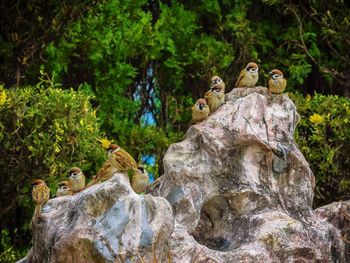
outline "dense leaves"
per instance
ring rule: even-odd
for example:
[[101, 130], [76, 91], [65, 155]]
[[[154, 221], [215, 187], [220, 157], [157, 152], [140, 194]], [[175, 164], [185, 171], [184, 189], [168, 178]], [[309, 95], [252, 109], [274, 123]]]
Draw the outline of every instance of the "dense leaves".
[[95, 113], [89, 102], [90, 97], [80, 91], [76, 92], [72, 90], [63, 90], [47, 86], [44, 82], [34, 87], [26, 87], [16, 90], [5, 90], [1, 86], [0, 93], [0, 171], [1, 194], [0, 213], [0, 228], [9, 228], [9, 235], [12, 240], [22, 244], [27, 244], [29, 240], [20, 236], [22, 232], [29, 231], [25, 228], [30, 221], [33, 206], [31, 201], [30, 184], [36, 178], [42, 178], [47, 182], [53, 195], [57, 187], [57, 183], [66, 177], [67, 170], [72, 166], [79, 166], [90, 176], [95, 173], [105, 159], [105, 153], [98, 141], [101, 137], [97, 124]]
[[350, 147], [349, 143], [350, 139], [350, 99], [336, 96], [326, 96], [317, 94], [312, 98], [309, 96], [305, 97], [295, 94], [291, 97], [295, 102], [299, 112], [301, 119], [298, 125], [295, 137], [298, 144], [316, 177], [316, 189], [314, 203], [316, 207], [329, 203], [332, 200], [346, 200], [350, 198], [349, 192], [350, 182], [349, 174], [350, 166], [350, 161], [349, 157]]

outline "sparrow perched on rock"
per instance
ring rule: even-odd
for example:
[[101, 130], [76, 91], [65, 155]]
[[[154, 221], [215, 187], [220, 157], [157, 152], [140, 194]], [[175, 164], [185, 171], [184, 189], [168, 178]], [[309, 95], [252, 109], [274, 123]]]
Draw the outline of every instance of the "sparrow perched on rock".
[[195, 124], [204, 120], [208, 117], [210, 110], [208, 105], [207, 104], [206, 100], [201, 98], [200, 100], [199, 98], [192, 108], [192, 118], [191, 123], [194, 124]]
[[235, 85], [235, 88], [240, 87], [251, 87], [255, 86], [257, 82], [259, 77], [258, 73], [259, 69], [257, 64], [253, 62], [251, 62], [247, 64], [247, 65], [240, 73]]
[[85, 176], [81, 170], [81, 169], [77, 167], [72, 167], [68, 172], [69, 177], [68, 182], [68, 187], [75, 193], [80, 191], [84, 189], [85, 185]]
[[124, 150], [122, 148], [115, 144], [111, 144], [108, 149], [108, 159], [110, 163], [114, 168], [118, 171], [124, 172], [129, 170], [138, 171], [138, 167], [136, 162], [131, 155]]
[[58, 184], [58, 186], [59, 186], [56, 192], [56, 196], [59, 197], [69, 195], [73, 195], [73, 191], [69, 188], [69, 182], [67, 181], [63, 181]]
[[211, 113], [217, 110], [225, 101], [225, 84], [221, 79], [220, 77], [216, 76], [215, 75], [212, 79], [212, 84], [213, 84], [210, 88], [210, 90], [205, 93], [204, 97], [208, 104]]
[[149, 183], [149, 179], [147, 171], [144, 169], [143, 165], [139, 165], [138, 167], [138, 171], [135, 171], [132, 177], [131, 181], [131, 185], [133, 189], [136, 193], [139, 193], [144, 192]]
[[225, 84], [222, 79], [218, 76], [213, 76], [211, 80], [212, 84], [211, 88], [216, 87], [220, 88], [225, 94]]
[[33, 200], [35, 203], [36, 204], [33, 217], [41, 217], [41, 211], [42, 205], [48, 201], [50, 196], [50, 190], [44, 181], [40, 179], [38, 179], [32, 182], [32, 196]]
[[283, 74], [281, 71], [277, 69], [273, 69], [270, 73], [269, 71], [270, 78], [268, 82], [269, 91], [272, 93], [278, 93], [276, 94], [283, 93], [284, 89], [286, 88], [287, 82], [283, 75]]
[[87, 184], [86, 188], [87, 188], [97, 183], [105, 181], [109, 179], [113, 176], [114, 172], [115, 173], [119, 171], [114, 167], [109, 159], [107, 159], [105, 163], [103, 165], [99, 170], [96, 175], [97, 176], [94, 176], [92, 181]]

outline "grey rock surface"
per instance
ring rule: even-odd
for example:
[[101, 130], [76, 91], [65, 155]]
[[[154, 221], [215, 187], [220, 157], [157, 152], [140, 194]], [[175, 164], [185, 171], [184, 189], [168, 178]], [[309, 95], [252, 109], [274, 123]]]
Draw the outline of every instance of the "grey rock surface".
[[24, 262], [155, 262], [154, 256], [161, 262], [189, 263], [212, 262], [274, 262], [348, 262], [344, 236], [349, 229], [350, 223], [343, 223], [346, 218], [339, 204], [334, 204], [312, 211], [312, 204], [315, 182], [313, 174], [293, 138], [294, 133], [299, 117], [295, 106], [286, 94], [270, 96], [266, 87], [251, 88], [236, 88], [226, 95], [226, 103], [204, 121], [190, 127], [183, 141], [171, 145], [164, 158], [164, 174], [148, 188], [148, 195], [138, 195], [132, 191], [128, 178], [122, 174], [116, 174], [110, 180], [87, 189], [77, 195], [52, 199], [44, 206], [43, 220], [33, 220], [33, 247]]

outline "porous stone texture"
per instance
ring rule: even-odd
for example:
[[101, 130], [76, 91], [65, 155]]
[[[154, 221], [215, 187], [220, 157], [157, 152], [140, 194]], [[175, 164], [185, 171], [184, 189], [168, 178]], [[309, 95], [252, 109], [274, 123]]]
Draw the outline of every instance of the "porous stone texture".
[[75, 195], [51, 199], [43, 208], [42, 219], [33, 219], [33, 246], [25, 262], [77, 262], [135, 262], [141, 259], [149, 261], [156, 255], [160, 260], [166, 258], [168, 239], [173, 229], [173, 215], [170, 205], [164, 198], [147, 195], [138, 195], [131, 189], [128, 177], [123, 174], [115, 174], [111, 179], [105, 182], [91, 187]]
[[190, 127], [183, 141], [171, 145], [164, 158], [164, 174], [148, 188], [149, 195], [137, 195], [132, 190], [127, 176], [117, 173], [110, 180], [90, 188], [74, 196], [51, 199], [44, 207], [43, 220], [33, 220], [33, 247], [24, 262], [171, 262], [179, 263], [236, 262], [284, 262], [348, 262], [345, 242], [350, 223], [347, 217], [350, 211], [343, 212], [346, 203], [331, 205], [312, 211], [313, 190], [315, 183], [313, 174], [295, 142], [293, 136], [299, 117], [295, 106], [287, 94], [271, 96], [265, 87], [234, 89], [226, 95], [226, 103], [204, 121]]
[[174, 262], [333, 262], [344, 262], [344, 242], [338, 238], [340, 231], [326, 221], [316, 217], [312, 210], [313, 190], [315, 183], [313, 174], [294, 140], [293, 136], [299, 117], [295, 106], [287, 95], [270, 95], [265, 87], [233, 89], [226, 97], [226, 102], [204, 122], [191, 126], [188, 131], [185, 140], [170, 146], [164, 158], [164, 175], [151, 186], [149, 191], [153, 194], [165, 197], [173, 207], [175, 216], [175, 227], [171, 240], [171, 248]]

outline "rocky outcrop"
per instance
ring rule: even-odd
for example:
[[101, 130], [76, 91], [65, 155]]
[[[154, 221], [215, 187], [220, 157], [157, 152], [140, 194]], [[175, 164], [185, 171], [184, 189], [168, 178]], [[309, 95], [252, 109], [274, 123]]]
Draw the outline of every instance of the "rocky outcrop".
[[[342, 262], [344, 245], [339, 238], [339, 230], [332, 225], [316, 217], [312, 210], [313, 190], [315, 182], [313, 174], [295, 142], [293, 136], [299, 117], [294, 104], [286, 95], [269, 95], [266, 88], [260, 87], [252, 89], [235, 89], [227, 95], [227, 101], [206, 121], [191, 127], [184, 141], [171, 145], [164, 158], [164, 167], [165, 173], [151, 188], [152, 193], [166, 198], [173, 207], [175, 216], [175, 228], [170, 242], [175, 262], [190, 262], [196, 254], [205, 262], [210, 259], [214, 262], [317, 262]], [[187, 242], [177, 242], [184, 239]]]
[[105, 182], [91, 187], [73, 196], [68, 196], [51, 199], [44, 207], [42, 219], [33, 221], [33, 246], [27, 257], [29, 262], [124, 262], [131, 259], [138, 260], [142, 259], [146, 261], [152, 259], [154, 255], [160, 259], [166, 258], [168, 240], [173, 229], [173, 215], [170, 205], [165, 199], [148, 195], [138, 195], [132, 190], [128, 177], [123, 174], [115, 174], [111, 179]]
[[155, 262], [155, 254], [159, 262], [207, 262], [347, 262], [343, 235], [349, 225], [342, 224], [340, 215], [336, 220], [333, 215], [340, 211], [331, 207], [312, 211], [313, 190], [315, 183], [313, 174], [295, 142], [293, 136], [299, 117], [294, 104], [286, 95], [269, 95], [265, 87], [243, 89], [237, 88], [227, 94], [226, 102], [205, 121], [190, 127], [183, 141], [170, 146], [164, 158], [164, 174], [147, 190], [151, 195], [138, 195], [133, 192], [127, 177], [122, 174], [116, 174], [110, 180], [90, 188], [72, 197], [64, 197], [51, 200], [44, 206], [43, 220], [33, 222], [33, 247], [27, 258], [29, 262], [143, 262]]

